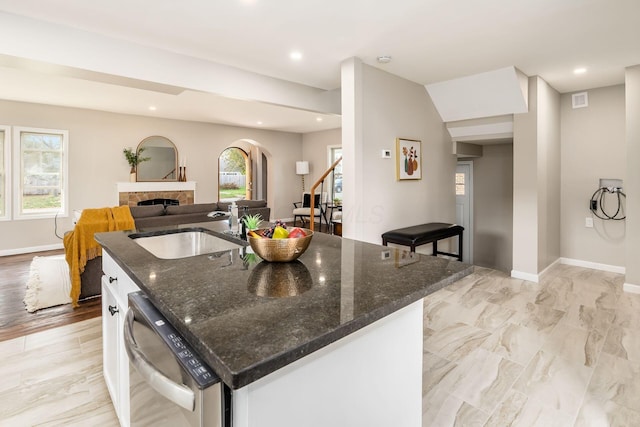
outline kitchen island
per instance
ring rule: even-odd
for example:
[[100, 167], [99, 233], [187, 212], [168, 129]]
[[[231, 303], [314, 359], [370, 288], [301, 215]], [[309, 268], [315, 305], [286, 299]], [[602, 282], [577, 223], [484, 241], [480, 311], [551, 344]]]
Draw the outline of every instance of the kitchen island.
[[[99, 233], [96, 238], [108, 254], [209, 365], [233, 391], [233, 426], [420, 425], [422, 366], [422, 298], [471, 273], [472, 266], [446, 259], [412, 253], [402, 250], [316, 233], [309, 248], [295, 263], [264, 263], [245, 247], [212, 254], [176, 259], [158, 259], [128, 237], [132, 232]], [[177, 227], [184, 228], [201, 227], [218, 234], [224, 230], [224, 221]]]

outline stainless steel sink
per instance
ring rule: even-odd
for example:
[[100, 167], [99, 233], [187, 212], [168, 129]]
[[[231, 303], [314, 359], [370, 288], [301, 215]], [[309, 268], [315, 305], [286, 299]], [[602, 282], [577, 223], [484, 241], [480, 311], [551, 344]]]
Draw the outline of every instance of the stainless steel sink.
[[175, 259], [235, 249], [242, 247], [242, 245], [235, 243], [202, 231], [186, 230], [181, 232], [176, 232], [168, 234], [152, 235], [131, 235], [130, 237], [138, 244], [155, 256], [162, 259]]

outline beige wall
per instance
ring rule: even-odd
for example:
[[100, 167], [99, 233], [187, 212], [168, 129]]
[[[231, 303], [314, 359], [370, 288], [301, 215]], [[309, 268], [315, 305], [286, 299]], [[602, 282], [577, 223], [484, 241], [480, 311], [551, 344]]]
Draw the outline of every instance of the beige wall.
[[[424, 87], [399, 77], [360, 63], [358, 59], [352, 58], [343, 65], [343, 153], [345, 159], [343, 217], [343, 232], [345, 236], [361, 240], [380, 243], [382, 233], [391, 229], [429, 222], [455, 222], [455, 202], [454, 181], [456, 158], [451, 152], [451, 143], [443, 123]], [[395, 137], [422, 140], [422, 180], [396, 182], [396, 166]], [[392, 159], [381, 159], [382, 149], [392, 150]], [[353, 165], [353, 170], [348, 169], [347, 165]]]
[[538, 187], [537, 172], [538, 168], [537, 147], [537, 110], [538, 106], [537, 77], [529, 78], [529, 113], [514, 114], [514, 141], [513, 145], [514, 167], [513, 224], [513, 271], [531, 274], [537, 274], [538, 222], [538, 212], [537, 201]]
[[560, 257], [560, 232], [559, 228], [560, 206], [560, 125], [559, 94], [538, 76], [529, 77], [529, 113], [514, 115], [514, 195], [513, 226], [513, 274], [518, 277], [536, 280], [539, 273]]
[[483, 156], [473, 159], [474, 213], [474, 265], [510, 272], [512, 268], [513, 208], [513, 144], [483, 145]]
[[538, 210], [539, 225], [538, 230], [538, 272], [542, 272], [547, 267], [560, 258], [560, 189], [561, 185], [560, 172], [560, 94], [543, 80], [537, 78], [538, 102]]
[[627, 174], [625, 184], [625, 189], [628, 196], [627, 203], [627, 215], [626, 226], [627, 230], [626, 253], [626, 274], [625, 283], [636, 286], [636, 292], [640, 283], [640, 238], [640, 200], [638, 196], [640, 192], [640, 66], [635, 66], [626, 69], [625, 79], [626, 119], [626, 140]]
[[311, 186], [329, 167], [328, 160], [328, 146], [341, 146], [342, 142], [341, 138], [342, 132], [340, 128], [330, 130], [308, 133], [302, 135], [302, 160], [307, 160], [310, 164], [310, 171], [309, 175], [305, 177], [305, 187], [308, 191]]
[[[573, 109], [571, 93], [561, 95], [561, 126], [562, 148], [561, 154], [562, 170], [561, 249], [562, 257], [572, 259], [615, 266], [624, 266], [625, 240], [625, 221], [604, 221], [593, 216], [589, 209], [589, 200], [598, 187], [600, 178], [615, 178], [623, 180], [624, 190], [627, 191], [627, 158], [625, 138], [625, 90], [623, 85], [588, 90], [589, 107]], [[593, 218], [594, 228], [585, 228], [586, 217]]]
[[[3, 125], [64, 129], [69, 131], [70, 180], [69, 189], [70, 210], [117, 205], [116, 182], [129, 180], [129, 169], [121, 150], [126, 147], [135, 147], [144, 138], [153, 135], [162, 135], [173, 141], [181, 156], [188, 156], [187, 173], [188, 179], [197, 182], [196, 202], [208, 202], [217, 200], [217, 158], [226, 147], [242, 138], [256, 141], [270, 157], [269, 203], [272, 208], [272, 218], [287, 218], [291, 216], [292, 202], [299, 199], [299, 181], [293, 165], [302, 157], [302, 135], [292, 133], [276, 132], [195, 122], [161, 119], [96, 111], [7, 101], [0, 101], [0, 115]], [[43, 219], [0, 222], [0, 251], [5, 253], [23, 248], [35, 248], [61, 243], [54, 233], [54, 219]], [[72, 218], [58, 218], [59, 235], [72, 228]]]

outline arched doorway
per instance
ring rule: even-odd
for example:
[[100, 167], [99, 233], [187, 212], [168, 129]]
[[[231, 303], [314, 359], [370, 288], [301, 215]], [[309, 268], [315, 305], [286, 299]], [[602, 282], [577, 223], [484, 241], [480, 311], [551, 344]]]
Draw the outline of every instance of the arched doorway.
[[218, 159], [219, 165], [218, 193], [218, 199], [222, 201], [228, 200], [249, 199], [253, 198], [251, 189], [252, 183], [251, 174], [252, 170], [250, 156], [250, 152], [248, 153], [242, 149], [237, 147], [227, 147], [221, 154]]
[[251, 200], [269, 200], [268, 194], [269, 182], [269, 165], [270, 154], [260, 143], [247, 139], [242, 139], [234, 142], [221, 152], [218, 158], [218, 200], [225, 201], [244, 199]]

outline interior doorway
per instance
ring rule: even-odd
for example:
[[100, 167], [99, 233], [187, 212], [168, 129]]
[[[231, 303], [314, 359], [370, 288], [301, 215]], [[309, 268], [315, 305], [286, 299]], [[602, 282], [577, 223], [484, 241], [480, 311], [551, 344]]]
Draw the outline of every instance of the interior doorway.
[[249, 153], [242, 149], [237, 147], [227, 147], [221, 154], [218, 159], [219, 166], [218, 191], [218, 200], [225, 201], [244, 199], [252, 199], [251, 182], [251, 171], [252, 169], [250, 151]]
[[[341, 204], [342, 200], [342, 161], [335, 167], [330, 180], [331, 184], [330, 199], [336, 204]], [[332, 145], [327, 147], [327, 152], [328, 156], [327, 161], [327, 169], [336, 161], [342, 157], [342, 145]]]
[[268, 175], [269, 173], [267, 156], [263, 152], [259, 152], [257, 157], [256, 172], [255, 176], [257, 181], [255, 186], [256, 192], [255, 197], [256, 199], [267, 200], [268, 198]]
[[244, 199], [249, 200], [266, 200], [268, 204], [274, 202], [269, 198], [273, 191], [270, 187], [272, 179], [269, 178], [271, 173], [269, 165], [272, 157], [271, 153], [267, 150], [258, 141], [247, 139], [241, 139], [233, 142], [222, 151], [218, 157], [218, 201], [228, 201]]
[[469, 161], [461, 161], [457, 163], [455, 178], [456, 204], [456, 223], [464, 227], [463, 238], [463, 262], [473, 264], [473, 177], [473, 162]]

